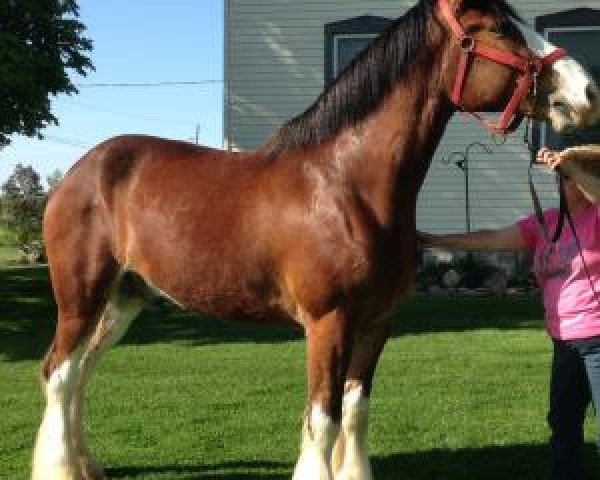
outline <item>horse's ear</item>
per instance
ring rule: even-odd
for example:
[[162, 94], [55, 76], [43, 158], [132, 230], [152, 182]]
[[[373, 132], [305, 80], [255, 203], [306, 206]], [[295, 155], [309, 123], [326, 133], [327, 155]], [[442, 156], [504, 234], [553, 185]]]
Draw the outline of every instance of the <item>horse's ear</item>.
[[466, 0], [447, 0], [450, 5], [452, 9], [455, 13], [461, 12], [463, 9], [463, 7], [466, 2]]
[[467, 6], [468, 0], [436, 0], [437, 7], [438, 9], [443, 8], [447, 6], [450, 11], [450, 14], [452, 15], [457, 19], [464, 11]]

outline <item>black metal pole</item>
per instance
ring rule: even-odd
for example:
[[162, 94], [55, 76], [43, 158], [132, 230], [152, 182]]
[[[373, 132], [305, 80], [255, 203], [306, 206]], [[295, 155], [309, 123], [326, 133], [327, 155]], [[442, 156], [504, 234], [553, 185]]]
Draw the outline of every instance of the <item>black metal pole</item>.
[[464, 166], [465, 188], [465, 201], [466, 223], [466, 228], [467, 234], [471, 232], [470, 206], [469, 180], [469, 159], [468, 152], [465, 156]]

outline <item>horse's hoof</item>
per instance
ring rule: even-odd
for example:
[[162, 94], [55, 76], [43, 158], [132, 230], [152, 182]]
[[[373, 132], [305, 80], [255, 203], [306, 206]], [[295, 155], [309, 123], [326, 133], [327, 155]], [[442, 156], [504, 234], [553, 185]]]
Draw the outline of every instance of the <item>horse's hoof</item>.
[[32, 480], [45, 480], [49, 479], [58, 480], [85, 480], [75, 470], [70, 468], [57, 467], [50, 470], [44, 468], [43, 473], [36, 469], [32, 474]]
[[372, 472], [369, 466], [364, 466], [357, 468], [343, 468], [335, 473], [333, 478], [336, 480], [373, 480]]
[[80, 466], [81, 476], [82, 480], [106, 480], [107, 476], [105, 475], [104, 470], [100, 467], [92, 460], [88, 458], [80, 458], [79, 462]]

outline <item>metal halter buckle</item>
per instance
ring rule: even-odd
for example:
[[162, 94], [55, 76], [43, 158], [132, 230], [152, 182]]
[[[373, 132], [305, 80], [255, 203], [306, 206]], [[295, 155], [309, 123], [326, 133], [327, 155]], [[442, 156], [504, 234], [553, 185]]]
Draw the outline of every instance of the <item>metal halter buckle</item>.
[[466, 52], [470, 52], [474, 51], [475, 47], [475, 40], [473, 37], [469, 36], [465, 36], [460, 39], [459, 45], [460, 44], [461, 49]]

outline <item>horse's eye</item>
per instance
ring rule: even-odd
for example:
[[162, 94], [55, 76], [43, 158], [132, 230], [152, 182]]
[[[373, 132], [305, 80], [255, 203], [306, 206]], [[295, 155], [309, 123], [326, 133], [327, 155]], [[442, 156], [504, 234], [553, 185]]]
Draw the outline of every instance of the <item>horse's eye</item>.
[[466, 33], [470, 35], [472, 35], [481, 31], [485, 28], [480, 25], [469, 25], [465, 30]]

